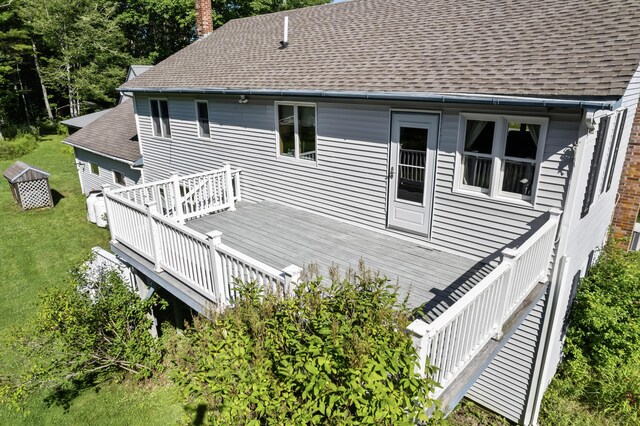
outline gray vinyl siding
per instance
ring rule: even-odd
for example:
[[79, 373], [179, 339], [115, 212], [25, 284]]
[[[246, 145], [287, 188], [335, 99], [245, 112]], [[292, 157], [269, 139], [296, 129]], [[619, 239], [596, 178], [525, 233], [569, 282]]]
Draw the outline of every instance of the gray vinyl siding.
[[[125, 181], [127, 186], [141, 183], [140, 178], [140, 171], [132, 169], [128, 164], [95, 154], [78, 148], [74, 148], [75, 157], [76, 157], [79, 176], [81, 180], [84, 194], [87, 195], [92, 191], [101, 191], [104, 184], [109, 184], [118, 187], [114, 182], [113, 170], [121, 172], [125, 175]], [[98, 175], [92, 174], [90, 164], [97, 164], [100, 170]]]
[[533, 376], [535, 362], [543, 319], [543, 314], [546, 298], [541, 299], [514, 334], [468, 392], [466, 396], [473, 401], [489, 409], [502, 415], [511, 421], [517, 423], [521, 423], [527, 405], [531, 380]]
[[[272, 199], [355, 223], [383, 230], [386, 225], [388, 155], [391, 109], [398, 107], [441, 112], [440, 136], [436, 172], [432, 234], [429, 242], [434, 248], [453, 251], [479, 260], [491, 255], [528, 230], [532, 221], [550, 208], [562, 206], [567, 174], [565, 149], [577, 139], [579, 120], [578, 114], [563, 114], [510, 108], [445, 108], [441, 105], [399, 103], [390, 105], [317, 102], [318, 164], [276, 157], [274, 101], [252, 97], [247, 104], [239, 104], [236, 97], [207, 97], [173, 96], [168, 97], [171, 121], [172, 139], [153, 138], [150, 118], [149, 97], [136, 94], [142, 149], [145, 159], [145, 181], [166, 178], [171, 172], [190, 173], [218, 167], [225, 162], [243, 170], [242, 182], [243, 197], [248, 200]], [[453, 192], [453, 186], [459, 124], [459, 115], [461, 111], [546, 116], [550, 118], [535, 207], [477, 197]], [[195, 99], [208, 99], [212, 138], [203, 140], [197, 137]]]

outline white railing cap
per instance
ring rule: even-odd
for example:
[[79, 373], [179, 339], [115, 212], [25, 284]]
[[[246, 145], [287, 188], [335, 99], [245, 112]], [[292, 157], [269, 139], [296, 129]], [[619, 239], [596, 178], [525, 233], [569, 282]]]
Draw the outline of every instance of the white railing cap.
[[427, 336], [433, 329], [433, 327], [422, 319], [415, 319], [412, 323], [407, 326], [407, 330], [419, 337]]

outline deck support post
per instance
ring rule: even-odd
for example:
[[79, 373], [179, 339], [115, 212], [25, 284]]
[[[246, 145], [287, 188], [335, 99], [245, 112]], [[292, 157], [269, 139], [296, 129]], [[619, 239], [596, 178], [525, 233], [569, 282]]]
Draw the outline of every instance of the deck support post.
[[179, 181], [180, 178], [178, 172], [171, 173], [170, 179], [172, 180], [174, 196], [174, 210], [176, 219], [180, 224], [184, 224], [184, 220], [183, 217], [184, 215], [182, 202], [181, 187]]
[[107, 226], [109, 227], [111, 238], [110, 242], [113, 244], [117, 244], [117, 240], [114, 235], [113, 228], [111, 225], [111, 221], [115, 219], [111, 215], [111, 210], [110, 201], [107, 195], [111, 192], [111, 185], [109, 184], [102, 185], [102, 190], [104, 198], [107, 217]]
[[222, 272], [222, 259], [216, 248], [223, 243], [221, 240], [222, 232], [215, 230], [206, 234], [209, 243], [211, 268], [213, 287], [214, 295], [218, 308], [221, 309], [228, 303], [225, 296], [224, 284], [224, 280]]
[[236, 211], [233, 191], [233, 184], [232, 180], [231, 167], [230, 163], [226, 162], [223, 167], [225, 174], [225, 191], [227, 196], [228, 206], [229, 211]]
[[154, 260], [154, 271], [158, 272], [162, 272], [161, 263], [161, 254], [160, 239], [158, 233], [157, 225], [153, 217], [154, 213], [157, 213], [157, 204], [154, 200], [154, 202], [145, 203], [146, 214], [147, 212], [148, 223], [151, 243]]
[[299, 282], [303, 271], [303, 268], [293, 264], [291, 264], [283, 269], [283, 272], [285, 280], [284, 296], [290, 295]]
[[431, 328], [429, 324], [420, 319], [416, 319], [406, 328], [410, 333], [418, 355], [418, 360], [415, 371], [423, 378], [426, 376], [425, 372], [429, 349], [431, 342]]

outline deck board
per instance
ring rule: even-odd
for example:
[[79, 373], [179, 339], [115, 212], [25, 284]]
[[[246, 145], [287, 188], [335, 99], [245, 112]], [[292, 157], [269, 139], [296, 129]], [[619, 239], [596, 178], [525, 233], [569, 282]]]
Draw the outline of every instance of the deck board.
[[264, 201], [259, 203], [238, 203], [236, 211], [227, 211], [192, 220], [186, 224], [193, 229], [205, 233], [215, 230], [221, 231], [223, 243], [271, 266], [282, 269], [291, 264], [304, 267], [316, 262], [321, 275], [327, 277], [330, 266], [337, 265], [343, 273], [350, 267], [356, 269], [361, 258], [369, 268], [386, 276], [394, 283], [398, 283], [402, 295], [409, 294], [408, 303], [411, 308], [423, 307], [433, 317], [450, 305], [490, 271], [488, 265], [461, 256], [430, 249], [415, 243], [270, 201]]

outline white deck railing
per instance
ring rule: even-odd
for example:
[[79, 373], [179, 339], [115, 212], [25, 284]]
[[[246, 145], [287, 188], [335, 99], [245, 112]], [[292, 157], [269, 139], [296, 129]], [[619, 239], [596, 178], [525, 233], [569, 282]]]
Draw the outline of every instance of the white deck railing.
[[163, 217], [171, 218], [183, 223], [187, 220], [202, 216], [222, 210], [235, 208], [235, 202], [241, 200], [240, 187], [240, 170], [231, 170], [231, 165], [227, 164], [221, 169], [181, 177], [177, 174], [173, 174], [170, 179], [157, 181], [147, 184], [126, 187], [112, 191], [111, 195], [118, 195], [142, 206], [151, 203], [156, 203], [157, 210]]
[[[240, 174], [227, 166], [219, 170], [182, 177], [174, 176], [168, 180], [110, 191], [109, 186], [104, 189], [112, 240], [130, 248], [153, 263], [157, 272], [166, 271], [220, 306], [232, 303], [236, 296], [235, 279], [246, 281], [256, 280], [266, 291], [287, 295], [300, 276], [301, 268], [292, 265], [282, 270], [278, 270], [223, 244], [220, 232], [214, 231], [205, 235], [185, 226], [184, 220], [224, 209], [233, 209], [240, 196]], [[483, 279], [431, 323], [416, 319], [407, 329], [412, 333], [419, 356], [419, 370], [423, 375], [427, 361], [438, 369], [433, 378], [441, 386], [433, 395], [437, 398], [482, 349], [491, 338], [500, 338], [505, 323], [529, 294], [537, 283], [546, 280], [549, 270], [560, 212], [551, 212], [550, 217], [535, 233], [516, 249], [504, 249], [501, 263]]]
[[504, 324], [539, 282], [547, 280], [559, 219], [559, 212], [554, 211], [547, 222], [543, 225], [517, 249], [504, 249], [502, 262], [483, 279], [431, 323], [418, 319], [412, 322], [408, 328], [413, 336], [419, 358], [418, 370], [424, 375], [426, 362], [438, 367], [432, 378], [441, 385], [433, 394], [436, 399], [492, 338], [501, 338]]
[[221, 240], [222, 234], [216, 230], [205, 235], [183, 225], [185, 220], [205, 215], [219, 210], [235, 208], [235, 202], [240, 200], [240, 171], [231, 171], [228, 165], [219, 170], [181, 177], [174, 175], [171, 179], [133, 187], [124, 188], [113, 191], [107, 186], [104, 190], [112, 240], [124, 244], [152, 262], [157, 272], [165, 271], [184, 282], [218, 305], [232, 304], [236, 295], [235, 289], [236, 279], [247, 281], [255, 280], [267, 291], [282, 295], [291, 291], [292, 287], [299, 278], [301, 268], [292, 265], [280, 271], [223, 244]]

